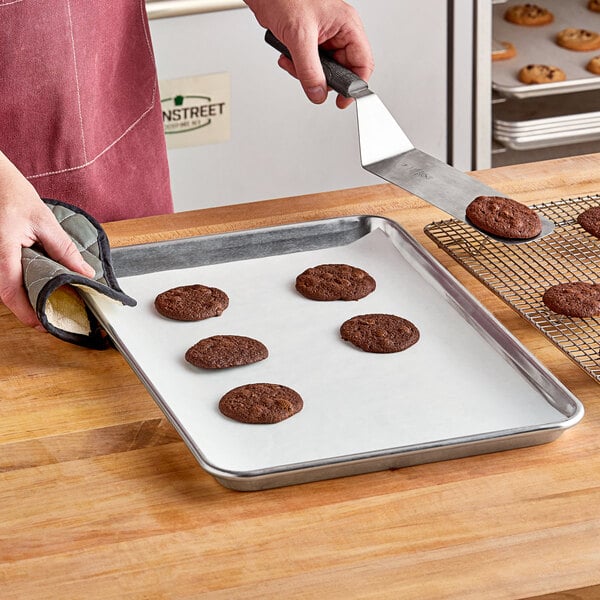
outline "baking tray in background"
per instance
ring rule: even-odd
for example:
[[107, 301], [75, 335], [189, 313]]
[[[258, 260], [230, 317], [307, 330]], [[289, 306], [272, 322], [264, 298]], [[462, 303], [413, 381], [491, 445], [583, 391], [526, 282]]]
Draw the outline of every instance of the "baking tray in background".
[[594, 123], [583, 127], [579, 126], [570, 128], [561, 127], [556, 129], [550, 128], [543, 130], [524, 132], [509, 132], [498, 129], [493, 129], [493, 137], [495, 141], [499, 142], [504, 146], [513, 150], [525, 151], [551, 147], [592, 142], [600, 140], [600, 123]]
[[437, 222], [426, 227], [425, 232], [432, 240], [492, 291], [532, 324], [596, 381], [600, 383], [600, 318], [574, 318], [557, 314], [546, 307], [542, 301], [543, 292], [552, 285], [580, 280], [595, 283], [600, 282], [600, 240], [586, 232], [576, 221], [578, 215], [589, 207], [600, 206], [600, 195], [566, 199], [533, 206], [556, 224], [553, 233], [541, 239], [525, 244], [508, 246], [491, 240], [465, 224], [455, 220]]
[[[567, 50], [557, 45], [555, 39], [558, 32], [567, 27], [572, 27], [600, 31], [600, 14], [586, 9], [587, 0], [545, 0], [541, 4], [555, 15], [554, 22], [548, 25], [537, 27], [520, 26], [507, 22], [503, 15], [509, 6], [523, 3], [517, 0], [493, 6], [493, 39], [499, 42], [513, 42], [518, 54], [510, 60], [493, 61], [492, 66], [492, 89], [506, 97], [523, 98], [596, 89], [600, 89], [600, 76], [592, 74], [584, 68], [590, 58], [600, 54], [600, 50], [583, 52]], [[567, 81], [548, 84], [524, 85], [517, 79], [518, 70], [528, 64], [544, 64], [557, 66], [565, 70]]]
[[493, 138], [507, 147], [516, 150], [527, 150], [571, 143], [583, 143], [600, 139], [600, 90], [598, 91], [578, 92], [562, 97], [559, 103], [555, 97], [542, 97], [519, 99], [521, 100], [509, 99], [494, 105], [492, 128]]
[[534, 129], [575, 125], [583, 122], [600, 123], [600, 90], [587, 92], [576, 92], [560, 98], [558, 103], [554, 97], [546, 97], [518, 100], [505, 100], [494, 105], [493, 127], [514, 131], [530, 131]]
[[[256, 490], [550, 442], [582, 418], [583, 405], [554, 377], [420, 245], [396, 223], [380, 217], [358, 216], [114, 249], [113, 260], [121, 287], [139, 301], [135, 308], [119, 306], [102, 297], [91, 297], [88, 301], [116, 345], [194, 454], [200, 465], [225, 486], [240, 490]], [[219, 397], [236, 386], [254, 382], [281, 383], [298, 391], [304, 399], [303, 411], [276, 425], [247, 425], [227, 419], [218, 412]], [[414, 321], [422, 336], [415, 346], [396, 354], [367, 354], [340, 340], [339, 325], [351, 316], [373, 312], [394, 313]], [[357, 302], [313, 302], [299, 295], [294, 288], [295, 277], [306, 268], [321, 263], [351, 263], [368, 270], [378, 282], [376, 291]], [[260, 338], [269, 348], [269, 359], [253, 365], [210, 372], [194, 368], [183, 360], [186, 349], [205, 336], [230, 333]], [[169, 321], [157, 315], [152, 305], [156, 295], [167, 288], [198, 282], [224, 289], [231, 303], [222, 316], [195, 323]]]

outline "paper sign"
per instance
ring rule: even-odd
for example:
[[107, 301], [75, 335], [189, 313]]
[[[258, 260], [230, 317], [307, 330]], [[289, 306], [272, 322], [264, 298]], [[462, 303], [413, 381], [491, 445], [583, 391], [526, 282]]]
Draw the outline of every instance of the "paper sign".
[[177, 148], [219, 143], [230, 139], [230, 77], [228, 73], [214, 74], [159, 81], [164, 129], [168, 148]]

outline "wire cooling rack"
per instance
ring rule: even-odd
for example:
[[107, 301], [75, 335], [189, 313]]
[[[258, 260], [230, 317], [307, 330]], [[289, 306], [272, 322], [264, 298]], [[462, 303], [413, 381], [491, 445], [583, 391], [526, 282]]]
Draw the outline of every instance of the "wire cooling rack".
[[492, 240], [461, 221], [451, 220], [436, 222], [425, 227], [425, 233], [440, 247], [498, 296], [537, 328], [553, 343], [593, 378], [600, 382], [600, 318], [577, 318], [560, 315], [548, 309], [542, 301], [542, 297], [547, 288], [555, 284], [576, 281], [600, 283], [600, 240], [584, 231], [576, 220], [580, 213], [593, 206], [600, 206], [600, 194], [556, 201], [532, 206], [537, 211], [555, 222], [555, 231], [539, 240], [523, 244], [508, 245]]

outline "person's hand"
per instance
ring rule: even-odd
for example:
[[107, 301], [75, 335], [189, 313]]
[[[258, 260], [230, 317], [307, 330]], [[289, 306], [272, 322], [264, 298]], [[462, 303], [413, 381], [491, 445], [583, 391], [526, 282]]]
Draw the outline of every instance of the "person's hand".
[[[271, 31], [290, 51], [293, 61], [281, 55], [278, 65], [299, 80], [307, 96], [312, 102], [319, 104], [325, 101], [328, 91], [325, 78], [318, 55], [318, 45], [332, 53], [336, 61], [353, 71], [363, 80], [368, 81], [373, 71], [374, 65], [371, 50], [361, 21], [355, 9], [341, 0], [246, 0], [246, 4], [251, 8], [260, 24]], [[352, 100], [339, 95], [335, 101], [339, 108], [344, 108], [351, 104]]]
[[48, 256], [68, 268], [89, 277], [94, 275], [94, 269], [86, 263], [71, 239], [62, 228], [51, 211], [43, 202], [33, 187], [8, 159], [0, 151], [0, 299], [16, 316], [24, 324], [43, 330], [29, 301], [23, 283], [21, 260], [21, 249], [39, 242]]

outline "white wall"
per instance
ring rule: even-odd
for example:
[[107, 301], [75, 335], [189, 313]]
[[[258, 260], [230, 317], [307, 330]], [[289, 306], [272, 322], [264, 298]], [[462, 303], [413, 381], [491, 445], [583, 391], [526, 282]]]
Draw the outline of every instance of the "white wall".
[[[382, 181], [360, 167], [355, 112], [353, 106], [343, 112], [336, 108], [332, 97], [325, 105], [315, 106], [306, 100], [299, 85], [276, 65], [277, 53], [263, 42], [263, 33], [248, 8], [220, 12], [151, 20], [151, 27], [160, 78], [168, 79], [226, 71], [231, 74], [232, 140], [224, 143], [169, 151], [172, 181], [176, 211], [375, 184]], [[376, 68], [370, 84], [402, 126], [415, 145], [443, 160], [446, 156], [446, 20], [446, 0], [353, 0], [353, 4], [361, 14], [374, 52]]]

